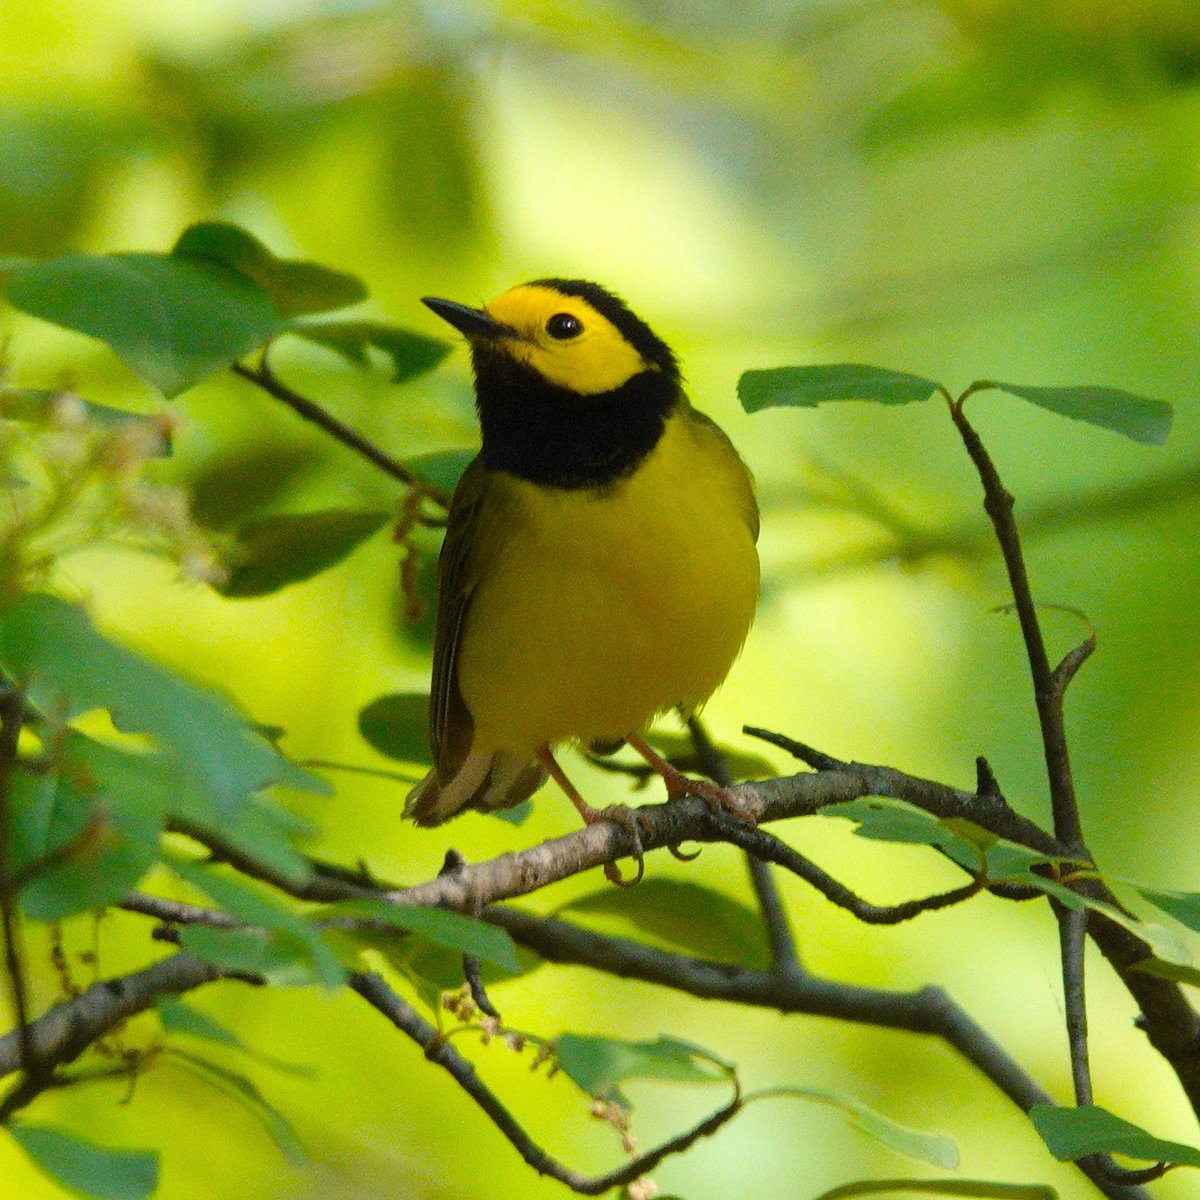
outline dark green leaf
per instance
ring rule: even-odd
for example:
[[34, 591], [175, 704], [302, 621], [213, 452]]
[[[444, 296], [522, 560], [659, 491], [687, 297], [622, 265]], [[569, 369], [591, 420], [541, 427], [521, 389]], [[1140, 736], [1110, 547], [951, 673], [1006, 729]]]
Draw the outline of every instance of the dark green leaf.
[[32, 705], [39, 711], [68, 719], [94, 709], [107, 709], [116, 727], [126, 732], [150, 734], [185, 770], [187, 776], [230, 812], [244, 804], [246, 795], [280, 779], [284, 760], [227, 702], [180, 679], [163, 668], [108, 640], [96, 630], [83, 610], [49, 594], [33, 592], [0, 608], [0, 668], [26, 691]]
[[247, 1077], [203, 1058], [172, 1047], [171, 1053], [173, 1058], [235, 1100], [260, 1121], [285, 1159], [294, 1167], [301, 1167], [307, 1164], [307, 1157], [290, 1123], [285, 1116], [264, 1097], [258, 1087]]
[[980, 1198], [987, 1200], [1058, 1200], [1058, 1193], [1049, 1185], [1029, 1184], [1017, 1184], [985, 1180], [951, 1179], [871, 1179], [844, 1184], [823, 1193], [814, 1200], [844, 1200], [863, 1195], [897, 1192]]
[[275, 432], [269, 440], [233, 447], [223, 446], [220, 455], [200, 463], [198, 469], [189, 470], [185, 482], [191, 497], [191, 509], [198, 523], [212, 529], [229, 530], [248, 523], [251, 519], [285, 508], [290, 497], [300, 491], [322, 465], [325, 446], [284, 439]]
[[852, 1124], [863, 1133], [893, 1150], [910, 1158], [949, 1170], [956, 1169], [959, 1163], [959, 1151], [955, 1141], [943, 1135], [926, 1133], [900, 1124], [853, 1098], [841, 1094], [811, 1088], [782, 1086], [751, 1094], [746, 1100], [774, 1097], [788, 1097], [825, 1104], [837, 1108], [850, 1117]]
[[14, 1120], [6, 1127], [16, 1142], [39, 1168], [68, 1189], [96, 1200], [144, 1200], [154, 1192], [158, 1184], [159, 1160], [156, 1151], [120, 1150], [99, 1146], [58, 1129]]
[[1200, 1167], [1200, 1149], [1161, 1139], [1097, 1106], [1091, 1105], [1073, 1108], [1039, 1104], [1029, 1109], [1029, 1117], [1050, 1151], [1059, 1161], [1073, 1161], [1092, 1154], [1118, 1154], [1138, 1160]]
[[1112, 430], [1136, 441], [1147, 444], [1162, 444], [1168, 438], [1173, 418], [1173, 407], [1166, 402], [1139, 396], [1119, 389], [1093, 386], [1045, 387], [989, 381], [988, 386], [1018, 397], [1060, 415]]
[[365, 740], [377, 751], [395, 760], [426, 765], [432, 760], [429, 742], [429, 695], [406, 693], [380, 696], [360, 711], [358, 722], [360, 731]]
[[[328, 988], [338, 987], [345, 982], [345, 972], [332, 949], [326, 944], [319, 930], [305, 919], [268, 895], [234, 878], [200, 865], [173, 858], [168, 864], [184, 880], [203, 891], [224, 910], [240, 921], [257, 928], [248, 931], [211, 929], [213, 933], [257, 933], [261, 930], [273, 936], [259, 941], [266, 966], [259, 968], [241, 968], [271, 973], [280, 964], [289, 973], [296, 964], [296, 950], [301, 951], [300, 960], [308, 969], [306, 982], [315, 981]], [[255, 952], [255, 943], [246, 937], [229, 941], [230, 952], [236, 955]], [[209, 961], [216, 961], [191, 944], [188, 949]], [[284, 963], [275, 965], [275, 956], [282, 954]], [[217, 938], [217, 954], [222, 952]]]
[[21, 891], [21, 906], [34, 919], [57, 920], [120, 900], [133, 888], [157, 858], [164, 820], [164, 784], [160, 756], [127, 754], [69, 731], [63, 739], [54, 774], [39, 777], [21, 768], [14, 773], [13, 808], [14, 858], [19, 869], [82, 837], [71, 854], [48, 870], [35, 875]]
[[1160, 890], [1138, 885], [1137, 890], [1141, 896], [1194, 932], [1200, 932], [1200, 894], [1166, 890]]
[[636, 1042], [573, 1034], [563, 1034], [555, 1040], [557, 1061], [564, 1073], [586, 1093], [599, 1099], [610, 1100], [628, 1108], [629, 1103], [619, 1090], [619, 1085], [630, 1079], [644, 1078], [690, 1083], [724, 1082], [732, 1079], [736, 1070], [733, 1066], [692, 1043], [661, 1035], [654, 1041]]
[[156, 1003], [156, 1008], [165, 1031], [174, 1034], [182, 1034], [245, 1051], [249, 1048], [240, 1038], [205, 1013], [193, 1007], [177, 997], [161, 997]]
[[19, 268], [9, 275], [6, 288], [9, 300], [22, 311], [106, 342], [134, 371], [173, 397], [273, 337], [283, 325], [270, 295], [244, 275], [217, 262], [174, 255], [123, 253], [100, 256], [72, 254]]
[[822, 816], [847, 818], [857, 823], [856, 835], [869, 839], [909, 844], [934, 846], [953, 853], [967, 864], [978, 866], [979, 858], [972, 845], [946, 826], [939, 818], [904, 801], [878, 797], [865, 797], [852, 801], [824, 807], [820, 810]]
[[225, 596], [243, 598], [266, 595], [291, 584], [309, 579], [339, 563], [388, 521], [388, 513], [333, 509], [307, 513], [270, 516], [255, 520], [240, 530], [228, 579], [219, 589]]
[[232, 269], [252, 281], [269, 294], [279, 315], [285, 319], [342, 308], [365, 299], [368, 293], [362, 281], [352, 275], [308, 261], [277, 258], [262, 242], [240, 227], [222, 222], [201, 222], [186, 229], [172, 249], [171, 256], [215, 262]]
[[412, 934], [441, 946], [491, 962], [505, 970], [517, 973], [520, 969], [514, 944], [506, 931], [475, 918], [451, 911], [432, 907], [390, 904], [385, 901], [366, 898], [341, 902], [328, 906], [317, 914], [318, 920], [342, 917], [367, 919], [387, 925], [391, 929]]
[[392, 383], [401, 383], [427, 373], [439, 364], [451, 350], [449, 343], [385, 323], [365, 319], [353, 321], [319, 322], [296, 322], [289, 327], [288, 332], [335, 351], [356, 366], [369, 366], [368, 350], [372, 348], [384, 354], [391, 361]]
[[635, 889], [624, 890], [611, 887], [570, 900], [564, 909], [615, 918], [626, 928], [613, 931], [647, 934], [668, 946], [694, 954], [755, 967], [767, 966], [770, 960], [760, 917], [749, 907], [723, 893], [694, 882], [661, 878], [648, 878]]
[[744, 409], [752, 413], [769, 407], [786, 406], [814, 407], [825, 402], [855, 400], [893, 405], [925, 401], [939, 390], [939, 384], [925, 378], [872, 366], [853, 364], [836, 364], [786, 367], [766, 370], [751, 370], [743, 373], [738, 382], [738, 394]]
[[420, 479], [436, 488], [446, 496], [452, 495], [463, 473], [477, 455], [478, 451], [465, 449], [453, 449], [418, 455], [404, 460], [404, 465]]
[[[182, 949], [223, 970], [260, 976], [267, 982], [280, 987], [333, 986], [328, 969], [317, 970], [309, 941], [284, 932], [261, 929], [231, 929], [188, 924], [179, 931], [179, 943]], [[341, 977], [337, 982], [344, 981], [344, 972], [338, 962]]]
[[1191, 985], [1200, 988], [1200, 968], [1193, 966], [1165, 960], [1152, 955], [1135, 963], [1132, 969], [1142, 973]]

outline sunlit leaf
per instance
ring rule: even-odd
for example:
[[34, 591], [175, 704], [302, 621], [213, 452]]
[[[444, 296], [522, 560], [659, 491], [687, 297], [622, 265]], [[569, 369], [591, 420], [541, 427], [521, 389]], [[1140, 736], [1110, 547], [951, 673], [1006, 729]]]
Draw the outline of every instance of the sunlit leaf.
[[1200, 968], [1182, 963], [1168, 961], [1152, 955], [1133, 964], [1131, 969], [1149, 975], [1195, 986], [1200, 988]]
[[599, 1099], [610, 1100], [628, 1108], [630, 1104], [620, 1091], [620, 1085], [631, 1079], [652, 1079], [688, 1083], [726, 1082], [734, 1076], [735, 1067], [693, 1043], [662, 1035], [653, 1041], [637, 1042], [568, 1033], [555, 1038], [557, 1061], [565, 1074], [586, 1093]]
[[766, 966], [770, 958], [760, 918], [752, 909], [724, 893], [691, 881], [649, 877], [634, 889], [607, 888], [572, 899], [562, 910], [617, 919], [628, 932], [646, 934], [677, 949], [693, 954], [756, 967]]
[[269, 294], [241, 273], [212, 260], [148, 253], [120, 253], [108, 255], [71, 254], [21, 267], [9, 274], [5, 288], [10, 302], [27, 313], [105, 342], [135, 371], [171, 398], [273, 337], [283, 324]]
[[308, 513], [275, 515], [257, 519], [239, 530], [228, 579], [218, 587], [224, 595], [237, 598], [259, 597], [313, 577], [339, 563], [387, 522], [388, 513], [332, 509]]
[[1140, 396], [1115, 388], [1092, 386], [1046, 387], [988, 381], [988, 386], [1018, 397], [1060, 415], [1108, 429], [1145, 444], [1163, 444], [1168, 437], [1173, 419], [1173, 407], [1166, 402]]
[[390, 360], [392, 383], [400, 383], [428, 373], [442, 361], [450, 351], [449, 343], [393, 325], [365, 319], [351, 321], [294, 322], [288, 327], [288, 332], [334, 351], [357, 366], [369, 366], [369, 349], [378, 350]]
[[48, 1175], [73, 1192], [97, 1200], [144, 1200], [156, 1190], [159, 1173], [159, 1155], [154, 1151], [114, 1149], [100, 1146], [56, 1128], [13, 1120], [7, 1126], [8, 1132], [34, 1163]]
[[165, 813], [164, 782], [161, 757], [122, 752], [69, 731], [63, 738], [54, 771], [40, 776], [21, 768], [13, 774], [13, 856], [19, 869], [78, 840], [73, 852], [46, 871], [36, 873], [21, 891], [21, 905], [28, 916], [43, 920], [57, 920], [120, 900], [133, 888], [157, 858]]
[[230, 268], [251, 280], [269, 294], [280, 317], [288, 319], [306, 314], [339, 309], [366, 299], [368, 292], [362, 281], [352, 275], [309, 261], [277, 258], [264, 244], [246, 230], [225, 222], [200, 222], [185, 230], [171, 251], [172, 256], [216, 262]]
[[1029, 1110], [1029, 1117], [1050, 1151], [1059, 1161], [1072, 1161], [1094, 1154], [1117, 1154], [1147, 1162], [1161, 1162], [1200, 1167], [1200, 1149], [1158, 1138], [1098, 1106], [1062, 1107], [1039, 1104]]
[[413, 693], [403, 693], [379, 697], [360, 711], [358, 722], [361, 735], [377, 751], [395, 760], [412, 763], [427, 764], [432, 760], [429, 742], [429, 695]]
[[938, 391], [939, 384], [922, 377], [873, 366], [853, 364], [799, 366], [747, 371], [738, 380], [738, 394], [744, 409], [752, 413], [769, 407], [788, 406], [814, 407], [825, 402], [858, 400], [893, 405], [925, 401]]
[[279, 779], [283, 760], [225, 700], [182, 680], [165, 669], [111, 641], [96, 630], [82, 609], [50, 594], [32, 592], [0, 608], [0, 668], [24, 689], [32, 705], [43, 713], [69, 718], [94, 709], [108, 710], [118, 730], [148, 734], [215, 798], [226, 802], [230, 811], [244, 803], [246, 795]]
[[171, 857], [168, 864], [184, 880], [203, 891], [225, 911], [254, 929], [234, 930], [188, 926], [181, 931], [181, 938], [201, 928], [208, 934], [250, 935], [195, 940], [194, 936], [182, 942], [186, 948], [216, 965], [229, 967], [234, 959], [240, 964], [246, 961], [245, 956], [259, 955], [260, 966], [238, 965], [236, 969], [258, 971], [278, 982], [278, 971], [288, 974], [298, 965], [306, 966], [308, 977], [303, 982], [315, 981], [330, 989], [345, 983], [345, 972], [332, 949], [326, 944], [319, 930], [304, 918], [267, 894], [231, 876], [220, 873], [201, 865]]
[[359, 918], [381, 923], [396, 931], [412, 934], [441, 946], [491, 962], [505, 970], [515, 973], [520, 970], [515, 947], [508, 933], [501, 928], [456, 912], [432, 907], [390, 904], [385, 901], [365, 898], [339, 902], [325, 907], [316, 914], [316, 919]]
[[264, 1097], [260, 1089], [247, 1077], [194, 1054], [172, 1047], [170, 1052], [173, 1060], [183, 1065], [235, 1100], [259, 1120], [285, 1159], [294, 1167], [303, 1167], [308, 1160], [291, 1124], [285, 1116]]
[[824, 1104], [838, 1109], [848, 1116], [855, 1128], [889, 1148], [910, 1158], [949, 1170], [957, 1168], [959, 1161], [959, 1149], [951, 1138], [914, 1129], [894, 1121], [854, 1098], [838, 1093], [803, 1087], [781, 1086], [750, 1094], [746, 1100], [779, 1097], [792, 1098]]
[[311, 1077], [316, 1073], [310, 1068], [283, 1061], [252, 1046], [207, 1014], [177, 997], [160, 997], [155, 1006], [164, 1029], [168, 1034], [186, 1036], [228, 1047], [276, 1069], [300, 1077]]

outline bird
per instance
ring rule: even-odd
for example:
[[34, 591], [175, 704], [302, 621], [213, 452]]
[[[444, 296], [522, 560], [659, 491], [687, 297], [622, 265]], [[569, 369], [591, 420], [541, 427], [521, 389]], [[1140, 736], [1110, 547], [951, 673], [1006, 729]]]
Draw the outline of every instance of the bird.
[[429, 730], [433, 768], [408, 794], [403, 815], [421, 826], [437, 826], [465, 810], [491, 811], [516, 806], [552, 776], [588, 824], [614, 820], [629, 831], [640, 880], [643, 868], [641, 838], [627, 805], [595, 809], [584, 800], [555, 759], [555, 747], [574, 742], [607, 754], [627, 743], [664, 778], [669, 799], [698, 794], [711, 807], [751, 820], [732, 790], [684, 776], [645, 742], [650, 722], [674, 708], [690, 716], [716, 691], [740, 653], [754, 616], [759, 591], [758, 512], [751, 474], [721, 427], [690, 404], [673, 351], [615, 294], [585, 279], [544, 278], [512, 288], [480, 308], [428, 296], [422, 302], [467, 338], [483, 445], [453, 491], [439, 563]]

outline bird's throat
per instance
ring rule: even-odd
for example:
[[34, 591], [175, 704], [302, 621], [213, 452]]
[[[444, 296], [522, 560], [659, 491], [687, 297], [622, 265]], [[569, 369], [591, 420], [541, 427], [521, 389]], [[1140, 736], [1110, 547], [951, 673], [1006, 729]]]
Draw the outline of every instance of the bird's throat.
[[564, 489], [604, 488], [631, 474], [659, 442], [667, 418], [679, 402], [678, 383], [656, 369], [637, 374], [620, 387], [604, 393], [583, 395], [547, 382], [540, 374], [502, 352], [480, 347], [473, 354], [483, 444], [481, 456], [488, 467], [510, 473], [529, 482]]

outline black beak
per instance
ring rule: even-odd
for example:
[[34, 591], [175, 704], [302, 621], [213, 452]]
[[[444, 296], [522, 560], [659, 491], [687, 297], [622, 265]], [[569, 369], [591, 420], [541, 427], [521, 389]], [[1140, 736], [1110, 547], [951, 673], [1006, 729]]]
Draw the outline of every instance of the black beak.
[[517, 336], [516, 330], [496, 320], [484, 311], [444, 299], [425, 297], [421, 302], [469, 338], [494, 339]]

